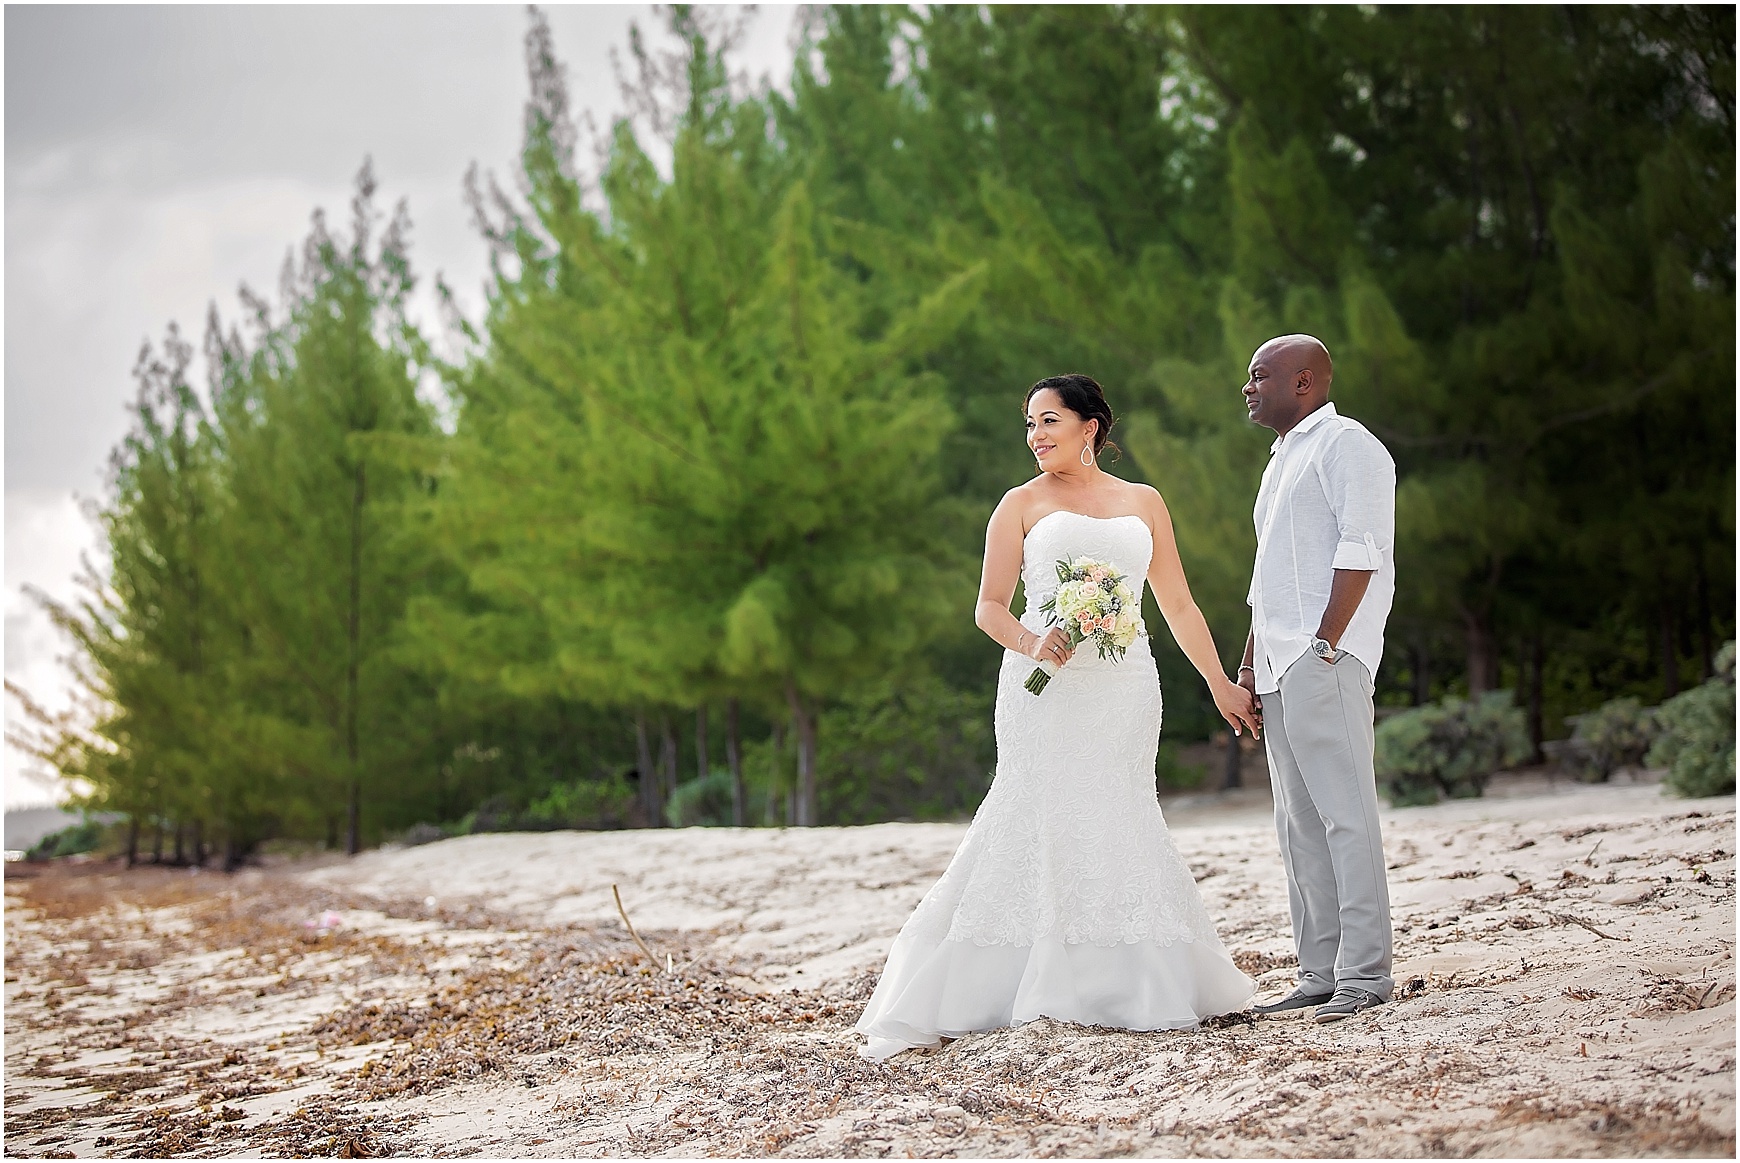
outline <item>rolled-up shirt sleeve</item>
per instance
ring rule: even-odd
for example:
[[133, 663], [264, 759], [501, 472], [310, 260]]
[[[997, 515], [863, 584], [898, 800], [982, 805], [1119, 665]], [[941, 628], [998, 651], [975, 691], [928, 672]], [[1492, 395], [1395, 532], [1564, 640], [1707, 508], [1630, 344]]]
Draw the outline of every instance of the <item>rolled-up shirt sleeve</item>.
[[1338, 526], [1339, 538], [1332, 566], [1337, 569], [1376, 571], [1383, 565], [1382, 550], [1393, 548], [1395, 501], [1395, 467], [1392, 458], [1379, 442], [1364, 431], [1342, 431], [1321, 462], [1326, 492]]

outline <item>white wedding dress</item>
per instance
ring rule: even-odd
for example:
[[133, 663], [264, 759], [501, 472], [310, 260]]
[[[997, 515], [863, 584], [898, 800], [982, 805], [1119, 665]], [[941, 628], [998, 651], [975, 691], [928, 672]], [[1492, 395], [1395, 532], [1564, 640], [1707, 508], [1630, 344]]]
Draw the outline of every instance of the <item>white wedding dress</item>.
[[[1155, 664], [1145, 636], [1116, 664], [1085, 643], [1037, 697], [1022, 686], [1036, 663], [1013, 650], [1003, 654], [995, 712], [997, 766], [994, 781], [949, 866], [898, 933], [877, 986], [855, 1028], [869, 1039], [861, 1053], [874, 1058], [1044, 1016], [1078, 1023], [1141, 1030], [1190, 1028], [1202, 1017], [1242, 1009], [1253, 996], [1254, 983], [1232, 963], [1215, 930], [1191, 875], [1173, 843], [1157, 801], [1154, 769], [1163, 708]], [[1060, 510], [1037, 521], [1026, 537], [1022, 573], [1027, 601], [1021, 624], [1039, 633], [1047, 626], [1039, 608], [1057, 588], [1056, 561], [1086, 555], [1109, 561], [1137, 588], [1147, 574], [1153, 543], [1145, 521], [1135, 515], [1102, 519]]]

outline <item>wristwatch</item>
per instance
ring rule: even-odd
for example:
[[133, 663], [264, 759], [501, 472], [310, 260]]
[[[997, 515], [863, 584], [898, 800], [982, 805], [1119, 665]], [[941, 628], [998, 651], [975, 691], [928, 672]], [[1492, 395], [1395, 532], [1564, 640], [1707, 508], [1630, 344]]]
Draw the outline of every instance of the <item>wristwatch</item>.
[[1318, 657], [1331, 664], [1336, 663], [1343, 652], [1338, 650], [1324, 639], [1313, 637], [1311, 641], [1311, 649]]

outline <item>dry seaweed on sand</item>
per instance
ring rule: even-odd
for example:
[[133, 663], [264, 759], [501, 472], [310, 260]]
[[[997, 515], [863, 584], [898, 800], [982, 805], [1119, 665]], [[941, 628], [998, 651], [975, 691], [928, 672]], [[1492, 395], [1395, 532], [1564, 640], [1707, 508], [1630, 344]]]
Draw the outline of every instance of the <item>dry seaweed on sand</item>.
[[[927, 867], [950, 835], [921, 824], [829, 837], [787, 832], [719, 851], [751, 899], [772, 897], [755, 877], [785, 884], [778, 924], [749, 913], [729, 926], [670, 924], [682, 884], [663, 884], [656, 850], [638, 867], [634, 920], [653, 963], [609, 910], [561, 923], [524, 904], [511, 913], [418, 881], [384, 853], [344, 876], [288, 870], [231, 877], [85, 866], [8, 879], [7, 1151], [11, 1154], [382, 1157], [395, 1154], [699, 1155], [1530, 1154], [1732, 1154], [1733, 1071], [1733, 811], [1675, 816], [1629, 803], [1604, 813], [1556, 811], [1562, 831], [1600, 822], [1605, 845], [1587, 864], [1588, 839], [1437, 808], [1385, 825], [1404, 866], [1391, 872], [1400, 941], [1394, 1003], [1331, 1027], [1228, 1016], [1194, 1030], [1140, 1034], [1042, 1020], [875, 1063], [859, 1058], [850, 1026], [873, 984], [880, 954], [870, 945], [800, 989], [802, 959], [862, 941], [851, 914], [888, 896], [897, 917], [924, 886], [873, 865]], [[1295, 975], [1266, 826], [1178, 832], [1187, 856], [1218, 865], [1204, 892], [1239, 963], [1279, 994]], [[779, 861], [825, 861], [849, 883], [811, 883]], [[583, 858], [588, 836], [522, 839]], [[725, 838], [683, 837], [700, 861]], [[1622, 943], [1553, 919], [1575, 914]], [[340, 922], [315, 931], [303, 923], [331, 912]], [[466, 864], [469, 878], [515, 871]]]

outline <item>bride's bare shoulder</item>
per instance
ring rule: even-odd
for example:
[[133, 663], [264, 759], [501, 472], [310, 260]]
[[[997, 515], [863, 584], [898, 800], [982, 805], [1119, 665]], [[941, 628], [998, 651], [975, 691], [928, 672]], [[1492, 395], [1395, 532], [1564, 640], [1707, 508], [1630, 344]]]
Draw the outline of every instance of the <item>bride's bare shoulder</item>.
[[1013, 487], [1005, 492], [994, 512], [993, 517], [1011, 514], [1023, 516], [1043, 502], [1036, 487], [1038, 481], [1032, 481]]
[[1150, 522], [1165, 516], [1168, 512], [1165, 503], [1160, 493], [1150, 485], [1138, 482], [1124, 482], [1127, 497], [1131, 503], [1134, 511], [1150, 518]]

